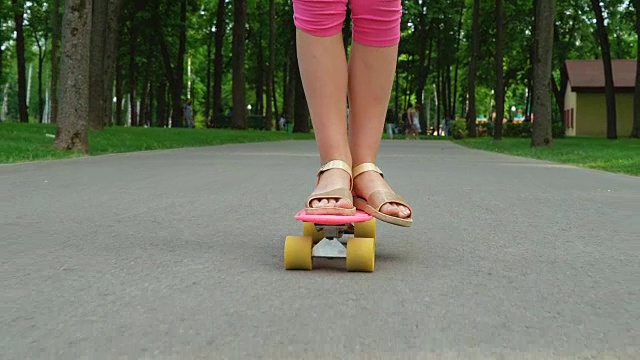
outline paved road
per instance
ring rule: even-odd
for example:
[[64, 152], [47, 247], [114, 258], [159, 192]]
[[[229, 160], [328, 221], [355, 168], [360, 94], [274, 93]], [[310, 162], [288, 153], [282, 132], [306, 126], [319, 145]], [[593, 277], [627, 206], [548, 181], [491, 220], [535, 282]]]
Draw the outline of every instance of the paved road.
[[287, 272], [282, 269], [284, 236], [300, 234], [302, 228], [292, 217], [311, 190], [318, 162], [313, 142], [295, 141], [141, 153], [18, 165], [0, 166], [0, 357], [7, 359], [46, 358], [331, 358], [462, 358], [497, 357], [540, 358], [584, 356], [638, 359], [640, 351], [640, 179], [465, 149], [446, 142], [384, 141], [378, 163], [392, 185], [414, 205], [415, 225], [409, 229], [380, 225], [375, 274], [346, 273], [342, 262], [321, 261], [313, 272]]

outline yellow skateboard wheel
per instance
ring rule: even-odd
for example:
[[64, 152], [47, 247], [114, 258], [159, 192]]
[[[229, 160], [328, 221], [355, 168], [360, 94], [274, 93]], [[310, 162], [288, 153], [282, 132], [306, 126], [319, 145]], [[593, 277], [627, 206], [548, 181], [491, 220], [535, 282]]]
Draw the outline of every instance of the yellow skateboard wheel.
[[315, 226], [314, 223], [308, 222], [304, 222], [303, 225], [303, 235], [306, 236], [311, 236], [314, 244], [320, 242], [323, 238], [324, 240], [324, 231], [317, 231]]
[[313, 241], [310, 236], [287, 236], [285, 240], [284, 253], [285, 270], [312, 270], [312, 253]]
[[368, 221], [356, 223], [354, 225], [354, 237], [361, 238], [376, 238], [376, 219], [374, 218]]
[[374, 272], [375, 262], [375, 239], [371, 238], [362, 238], [354, 237], [347, 240], [346, 261], [346, 265], [347, 271], [370, 272]]

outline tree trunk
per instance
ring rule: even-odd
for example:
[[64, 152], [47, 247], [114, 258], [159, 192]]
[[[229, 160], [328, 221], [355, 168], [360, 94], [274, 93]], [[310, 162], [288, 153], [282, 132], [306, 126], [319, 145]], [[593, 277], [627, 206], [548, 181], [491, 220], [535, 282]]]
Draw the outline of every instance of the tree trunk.
[[232, 55], [233, 59], [232, 72], [232, 85], [233, 113], [232, 126], [237, 129], [247, 129], [246, 103], [245, 72], [244, 58], [246, 30], [245, 26], [247, 14], [246, 0], [234, 0], [234, 19], [233, 34]]
[[296, 72], [298, 68], [297, 61], [296, 46], [295, 41], [292, 42], [289, 56], [287, 85], [286, 92], [286, 106], [284, 110], [288, 121], [293, 121], [295, 112], [296, 92], [295, 93], [296, 85]]
[[123, 88], [122, 81], [122, 67], [121, 62], [116, 59], [116, 77], [115, 81], [116, 103], [115, 109], [116, 113], [115, 116], [115, 120], [116, 126], [123, 126], [122, 109], [123, 98], [122, 89]]
[[51, 30], [52, 34], [51, 47], [51, 73], [50, 96], [50, 105], [51, 123], [57, 123], [58, 93], [59, 61], [60, 28], [59, 10], [60, 6], [60, 0], [52, 0], [51, 5]]
[[[459, 65], [460, 62], [458, 56], [455, 56], [454, 84], [453, 87], [453, 95], [452, 114], [455, 120], [457, 103], [458, 89]], [[457, 54], [460, 50], [460, 44], [462, 36], [464, 11], [465, 7], [465, 3], [464, 0], [461, 4], [458, 26], [456, 38], [456, 42], [455, 53]]]
[[476, 121], [477, 117], [476, 100], [476, 87], [477, 57], [479, 56], [480, 36], [480, 25], [479, 21], [480, 9], [480, 0], [474, 0], [473, 6], [472, 25], [472, 52], [469, 64], [468, 85], [468, 102], [467, 125], [467, 129], [470, 137], [476, 137]]
[[436, 118], [434, 122], [434, 130], [433, 134], [440, 137], [440, 127], [441, 123], [440, 120], [442, 115], [441, 110], [442, 99], [440, 92], [440, 86], [442, 74], [439, 65], [437, 68], [436, 80], [436, 84], [434, 91], [437, 100], [436, 103]]
[[222, 109], [222, 93], [223, 67], [223, 54], [222, 54], [224, 42], [225, 31], [226, 27], [225, 20], [225, 0], [218, 0], [218, 4], [216, 18], [215, 47], [214, 70], [213, 101], [213, 113], [216, 114], [224, 113], [224, 109]]
[[[136, 106], [136, 85], [137, 81], [136, 74], [137, 69], [136, 62], [137, 32], [136, 25], [133, 20], [131, 23], [130, 35], [129, 54], [129, 79], [128, 77], [129, 85], [129, 99], [130, 117], [131, 121], [130, 126], [136, 126], [137, 115]], [[135, 17], [135, 13], [133, 16]]]
[[103, 126], [110, 126], [112, 123], [112, 105], [113, 89], [117, 56], [120, 20], [124, 0], [109, 0], [108, 5], [106, 25], [104, 40], [104, 70], [103, 74], [104, 78], [103, 85], [104, 109], [102, 115], [102, 120]]
[[269, 57], [266, 82], [266, 109], [265, 130], [272, 130], [273, 112], [273, 107], [276, 107], [275, 98], [274, 78], [275, 66], [275, 37], [276, 33], [275, 20], [275, 0], [269, 0]]
[[609, 42], [607, 29], [604, 23], [604, 18], [601, 5], [600, 4], [600, 0], [591, 0], [592, 7], [596, 16], [596, 21], [597, 33], [601, 47], [604, 68], [605, 82], [605, 93], [607, 108], [607, 139], [617, 139], [616, 108], [615, 92]]
[[531, 146], [547, 146], [552, 144], [552, 127], [551, 94], [550, 81], [551, 77], [553, 48], [553, 30], [555, 15], [555, 0], [537, 0], [535, 18], [536, 23], [534, 56], [533, 67], [533, 102], [535, 107], [533, 112], [534, 116]]
[[90, 90], [89, 103], [89, 129], [101, 129], [104, 127], [105, 99], [104, 93], [106, 80], [104, 75], [105, 61], [105, 50], [106, 24], [108, 9], [108, 0], [93, 0], [91, 27], [90, 80], [89, 88]]
[[256, 75], [255, 91], [256, 99], [254, 114], [263, 115], [264, 99], [263, 101], [264, 89], [264, 78], [265, 66], [263, 57], [262, 36], [258, 34], [256, 48], [257, 46], [256, 66], [257, 70]]
[[529, 118], [531, 114], [531, 108], [533, 91], [532, 86], [532, 78], [531, 80], [532, 75], [528, 75], [527, 84], [527, 92], [525, 102], [525, 119], [529, 119]]
[[157, 123], [159, 127], [163, 127], [167, 126], [167, 121], [168, 117], [166, 111], [167, 87], [167, 83], [165, 79], [160, 79], [158, 84], [157, 93], [158, 100], [157, 101]]
[[150, 73], [149, 69], [151, 65], [151, 60], [152, 56], [149, 56], [147, 67], [144, 74], [142, 89], [140, 96], [140, 107], [138, 117], [138, 122], [139, 126], [143, 126], [147, 125], [148, 118], [146, 116], [146, 111], [147, 101], [149, 93], [150, 79]]
[[278, 107], [278, 105], [277, 92], [275, 91], [276, 87], [275, 80], [274, 81], [272, 77], [272, 82], [271, 87], [272, 87], [273, 111], [274, 116], [278, 116], [278, 114], [280, 114]]
[[4, 84], [5, 83], [3, 77], [4, 62], [3, 61], [4, 52], [2, 46], [0, 46], [0, 85]]
[[[34, 41], [38, 50], [38, 122], [43, 124], [44, 111], [44, 107], [45, 103], [43, 91], [43, 71], [45, 56], [45, 50], [44, 46], [40, 42], [41, 39], [38, 37], [38, 33], [35, 31], [31, 33], [34, 35]], [[46, 31], [44, 37], [44, 45], [46, 46], [48, 38]], [[0, 84], [2, 83], [0, 79]]]
[[505, 90], [504, 83], [504, 37], [504, 21], [503, 0], [496, 0], [495, 4], [496, 18], [496, 53], [495, 57], [496, 61], [496, 87], [495, 91], [496, 115], [493, 140], [501, 140], [502, 136], [502, 127], [504, 115]]
[[207, 44], [206, 67], [206, 74], [205, 97], [205, 120], [207, 124], [210, 122], [211, 114], [211, 80], [212, 64], [213, 42], [214, 33], [213, 28], [209, 33]]
[[[38, 58], [38, 105], [39, 103], [38, 110], [38, 119], [39, 123], [43, 123], [44, 107], [45, 103], [44, 99], [43, 88], [43, 80], [42, 82], [43, 74], [43, 67], [45, 56], [44, 50], [38, 41], [37, 41], [39, 53]], [[45, 45], [46, 43], [46, 37], [45, 39]]]
[[59, 149], [70, 150], [77, 150], [88, 153], [88, 134], [87, 130], [89, 113], [89, 79], [91, 18], [92, 0], [66, 0], [62, 25], [62, 45], [60, 77], [60, 104], [58, 116], [58, 125], [54, 147]]
[[526, 102], [527, 109], [525, 118], [532, 122], [534, 119], [533, 115], [534, 101], [534, 79], [533, 81], [534, 73], [534, 66], [537, 42], [535, 37], [537, 32], [537, 25], [536, 14], [538, 10], [538, 0], [533, 0], [533, 12], [531, 28], [532, 40], [528, 55], [529, 55], [528, 63], [529, 67], [527, 74], [528, 85], [527, 104]]
[[295, 78], [295, 93], [294, 120], [293, 132], [306, 133], [310, 131], [309, 123], [310, 123], [308, 104], [307, 103], [303, 85], [301, 78], [297, 56], [297, 47], [296, 50], [296, 58], [294, 62], [294, 70], [291, 76]]
[[14, 8], [16, 36], [16, 47], [18, 79], [18, 106], [20, 122], [24, 123], [28, 123], [28, 112], [26, 100], [27, 96], [26, 75], [25, 52], [24, 25], [23, 27], [24, 19], [24, 0], [11, 0]]
[[563, 114], [564, 110], [564, 98], [562, 95], [562, 93], [555, 80], [552, 75], [550, 81], [556, 105], [558, 108], [560, 114]]
[[637, 47], [638, 51], [637, 56], [636, 81], [635, 85], [634, 104], [634, 115], [632, 132], [631, 136], [635, 138], [640, 138], [640, 0], [634, 0], [633, 2], [635, 9], [636, 15], [636, 19]]
[[184, 67], [184, 60], [186, 49], [186, 31], [187, 23], [186, 19], [187, 7], [187, 0], [181, 0], [180, 21], [179, 44], [176, 67], [175, 68], [175, 73], [173, 77], [174, 81], [171, 87], [172, 89], [172, 128], [176, 123], [179, 127], [182, 126], [183, 114], [183, 108], [181, 99], [183, 87]]
[[[422, 101], [428, 73], [427, 67], [428, 45], [430, 50], [433, 43], [433, 37], [427, 40], [429, 30], [427, 23], [428, 18], [426, 14], [426, 2], [423, 2], [420, 6], [421, 13], [417, 17], [415, 24], [415, 31], [417, 34], [418, 41], [417, 48], [418, 62], [416, 74], [416, 85], [415, 90], [416, 104], [418, 108], [423, 107], [423, 101]], [[424, 117], [424, 111], [420, 114], [423, 119]]]

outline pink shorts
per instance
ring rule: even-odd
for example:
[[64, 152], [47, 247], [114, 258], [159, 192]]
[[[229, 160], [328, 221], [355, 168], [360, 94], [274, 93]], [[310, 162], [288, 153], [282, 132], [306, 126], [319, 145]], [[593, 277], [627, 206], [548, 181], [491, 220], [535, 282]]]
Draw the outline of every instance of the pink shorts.
[[400, 40], [400, 25], [402, 14], [401, 0], [297, 0], [293, 0], [295, 26], [301, 30], [315, 36], [331, 36], [341, 32], [346, 15], [346, 4], [350, 1], [351, 12], [353, 24], [353, 40], [364, 45], [382, 47], [397, 45]]

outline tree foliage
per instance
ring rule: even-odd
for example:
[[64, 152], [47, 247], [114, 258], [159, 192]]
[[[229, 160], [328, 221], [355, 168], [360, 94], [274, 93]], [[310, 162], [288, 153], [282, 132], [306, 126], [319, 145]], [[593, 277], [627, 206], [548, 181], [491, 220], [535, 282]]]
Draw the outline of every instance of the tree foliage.
[[[299, 90], [294, 41], [292, 0], [136, 0], [123, 2], [113, 22], [117, 26], [106, 31], [104, 36], [115, 39], [114, 50], [109, 50], [105, 40], [105, 68], [100, 115], [91, 115], [93, 127], [126, 125], [179, 127], [183, 125], [183, 106], [187, 98], [191, 98], [198, 126], [272, 129], [282, 113], [291, 121], [308, 121], [307, 107], [295, 105], [306, 100]], [[533, 111], [534, 1], [478, 2], [478, 32], [473, 31], [474, 0], [403, 0], [402, 37], [396, 78], [391, 98], [389, 121], [397, 121], [409, 102], [420, 104], [422, 127], [438, 127], [445, 118], [493, 118], [492, 114], [503, 113], [508, 120], [517, 114], [511, 108], [527, 116]], [[60, 70], [52, 67], [53, 30], [57, 12], [53, 0], [14, 0], [0, 2], [0, 112], [3, 119], [18, 120], [20, 116], [19, 99], [26, 98], [29, 121], [51, 121], [56, 98], [51, 93]], [[561, 117], [562, 64], [568, 59], [591, 59], [603, 57], [594, 12], [589, 1], [565, 0], [557, 3], [554, 20], [551, 95], [555, 103], [552, 114], [556, 123]], [[638, 50], [636, 13], [629, 0], [612, 0], [601, 3], [613, 59], [637, 58]], [[497, 78], [496, 47], [496, 3], [502, 3], [502, 77]], [[24, 13], [24, 51], [19, 48], [15, 35], [17, 14]], [[495, 93], [504, 94], [502, 109], [496, 109]], [[473, 44], [474, 33], [480, 40], [474, 57]], [[92, 0], [93, 7], [105, 1], [112, 5], [114, 0]], [[347, 20], [345, 32], [348, 47], [350, 24]], [[24, 67], [17, 66], [20, 57], [24, 55]], [[19, 85], [22, 78], [28, 82], [24, 90]], [[308, 124], [294, 128], [307, 132]]]

